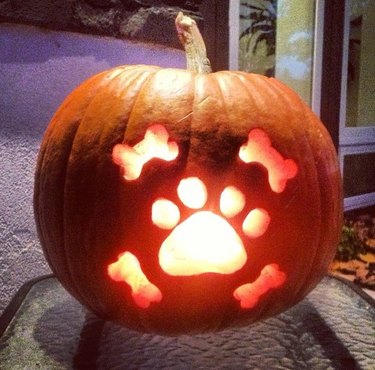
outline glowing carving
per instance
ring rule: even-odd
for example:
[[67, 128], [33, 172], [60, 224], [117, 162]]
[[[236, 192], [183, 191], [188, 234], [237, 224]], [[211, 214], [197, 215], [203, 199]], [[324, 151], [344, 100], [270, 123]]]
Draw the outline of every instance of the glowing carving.
[[245, 203], [245, 196], [240, 190], [233, 186], [227, 186], [223, 191], [220, 198], [220, 210], [225, 216], [229, 218], [233, 217], [243, 210]]
[[296, 176], [298, 169], [296, 163], [291, 159], [284, 159], [280, 153], [276, 149], [272, 147], [270, 139], [264, 131], [260, 129], [253, 129], [248, 136], [248, 142], [241, 147], [239, 153], [240, 158], [246, 163], [254, 163], [256, 162], [262, 164], [268, 171], [268, 180], [271, 188], [274, 192], [279, 193], [284, 191], [287, 181]]
[[195, 209], [201, 208], [206, 203], [207, 197], [207, 190], [205, 185], [199, 178], [195, 177], [188, 177], [190, 178], [182, 179], [180, 182], [177, 189], [178, 196], [184, 205], [190, 208]]
[[143, 165], [155, 157], [167, 161], [174, 160], [178, 155], [179, 150], [176, 142], [168, 142], [169, 135], [164, 126], [156, 124], [149, 127], [146, 132], [144, 139], [133, 147], [129, 146], [126, 144], [118, 144], [113, 148], [112, 157], [114, 162], [122, 167], [124, 171], [124, 178], [129, 181], [138, 179], [142, 171]]
[[152, 220], [155, 225], [162, 229], [172, 229], [176, 226], [180, 219], [180, 212], [177, 206], [172, 202], [166, 199], [158, 199], [153, 203], [152, 208]]
[[194, 214], [181, 224], [177, 226], [163, 243], [159, 252], [159, 259], [160, 265], [165, 272], [171, 275], [184, 276], [195, 275], [207, 272], [214, 272], [224, 274], [230, 274], [240, 269], [245, 263], [247, 259], [247, 255], [242, 242], [239, 236], [227, 221], [211, 212], [207, 211], [201, 211]]
[[241, 308], [247, 309], [252, 308], [256, 306], [261, 296], [268, 292], [271, 289], [279, 287], [283, 285], [286, 279], [286, 274], [280, 270], [278, 264], [269, 264], [264, 267], [261, 272], [258, 278], [252, 283], [242, 285], [235, 290], [233, 295], [236, 299], [240, 301]]
[[[247, 254], [241, 239], [233, 227], [224, 218], [209, 211], [203, 210], [198, 211], [179, 224], [181, 216], [178, 206], [168, 199], [160, 198], [153, 202], [151, 213], [152, 222], [161, 229], [172, 230], [162, 244], [159, 251], [159, 263], [164, 272], [173, 276], [189, 276], [207, 273], [231, 274], [241, 269], [247, 261]], [[158, 158], [168, 161], [175, 159], [179, 152], [177, 144], [169, 141], [169, 135], [162, 125], [153, 125], [147, 129], [144, 139], [132, 147], [125, 144], [119, 144], [114, 147], [112, 155], [114, 162], [123, 168], [125, 179], [130, 181], [139, 178], [144, 164], [153, 158]], [[272, 190], [277, 193], [284, 192], [287, 181], [297, 175], [297, 164], [291, 159], [286, 159], [272, 146], [269, 138], [265, 132], [259, 129], [253, 129], [248, 136], [248, 142], [240, 148], [239, 156], [246, 163], [260, 163], [267, 169], [269, 183]], [[162, 294], [158, 287], [150, 282], [143, 272], [137, 258], [128, 251], [119, 256], [117, 261], [108, 266], [108, 274], [113, 280], [126, 283], [130, 286], [133, 299], [138, 307], [147, 308], [153, 302], [161, 302]], [[242, 308], [252, 308], [258, 303], [259, 299], [271, 289], [276, 288], [284, 284], [286, 277], [277, 264], [268, 264], [262, 270], [259, 276], [254, 282], [241, 285], [233, 291], [234, 299], [239, 300]], [[197, 210], [203, 208], [207, 201], [207, 187], [198, 177], [189, 177], [181, 180], [177, 188], [177, 193], [180, 200], [186, 207]], [[244, 220], [241, 228], [248, 238], [258, 238], [266, 232], [271, 220], [270, 216], [266, 210], [259, 208], [250, 210]], [[220, 198], [220, 210], [225, 217], [230, 218], [236, 216], [244, 209], [246, 202], [245, 196], [236, 186], [227, 186], [222, 192]]]
[[139, 261], [134, 255], [129, 252], [125, 252], [119, 256], [117, 261], [108, 266], [108, 274], [114, 281], [121, 282], [126, 282], [131, 288], [133, 300], [139, 308], [148, 308], [152, 302], [160, 302], [162, 298], [162, 294], [158, 288], [148, 280], [141, 269]]
[[260, 209], [254, 209], [249, 212], [244, 221], [242, 226], [244, 232], [248, 237], [253, 238], [257, 238], [265, 233], [270, 223], [271, 219], [267, 211], [263, 209], [259, 208]]

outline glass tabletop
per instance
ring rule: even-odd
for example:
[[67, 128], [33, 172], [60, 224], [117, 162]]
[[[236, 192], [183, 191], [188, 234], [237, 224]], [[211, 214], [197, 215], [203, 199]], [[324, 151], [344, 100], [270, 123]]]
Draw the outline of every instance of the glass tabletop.
[[292, 308], [276, 317], [244, 327], [227, 329], [216, 333], [170, 337], [138, 333], [99, 319], [87, 311], [73, 298], [64, 289], [54, 277], [43, 278], [33, 283], [22, 298], [18, 297], [19, 307], [11, 318], [8, 310], [0, 320], [4, 330], [0, 340], [0, 369], [180, 369], [310, 369], [375, 369], [375, 311], [374, 300], [354, 288], [352, 284], [328, 275], [305, 299]]

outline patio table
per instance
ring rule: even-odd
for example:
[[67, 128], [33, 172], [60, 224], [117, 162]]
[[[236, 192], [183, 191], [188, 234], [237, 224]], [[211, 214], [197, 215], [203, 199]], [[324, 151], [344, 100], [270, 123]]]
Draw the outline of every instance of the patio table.
[[0, 319], [0, 369], [127, 369], [268, 369], [325, 369], [375, 369], [375, 301], [350, 282], [327, 275], [316, 288], [298, 304], [282, 314], [254, 324], [238, 328], [232, 328], [213, 333], [170, 337], [138, 333], [102, 320], [89, 312], [67, 293], [54, 276], [45, 276], [32, 281], [21, 288]]

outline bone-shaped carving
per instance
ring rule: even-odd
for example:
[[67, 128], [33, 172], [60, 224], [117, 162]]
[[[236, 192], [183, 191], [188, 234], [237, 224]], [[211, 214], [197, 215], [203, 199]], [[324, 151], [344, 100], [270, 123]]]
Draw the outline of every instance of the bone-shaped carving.
[[138, 259], [130, 252], [126, 252], [119, 255], [118, 260], [108, 266], [108, 274], [114, 281], [121, 282], [126, 282], [131, 287], [133, 300], [139, 308], [148, 308], [152, 302], [160, 302], [162, 298], [162, 293], [158, 288], [147, 279], [140, 266]]
[[234, 298], [240, 301], [241, 308], [246, 308], [246, 309], [255, 307], [259, 300], [261, 296], [268, 292], [271, 289], [276, 288], [284, 284], [286, 277], [285, 273], [279, 270], [279, 266], [276, 264], [269, 264], [264, 267], [261, 272], [258, 278], [252, 283], [243, 284], [234, 291]]
[[272, 147], [271, 141], [265, 132], [260, 129], [253, 129], [248, 136], [248, 142], [241, 147], [239, 153], [240, 158], [246, 163], [259, 163], [266, 167], [268, 171], [268, 180], [271, 188], [274, 192], [279, 193], [283, 192], [288, 180], [296, 176], [298, 169], [296, 163], [291, 159], [284, 159], [280, 153], [276, 149]]
[[138, 179], [142, 171], [144, 164], [154, 158], [159, 158], [168, 161], [175, 159], [178, 155], [179, 150], [176, 142], [168, 142], [169, 135], [164, 126], [156, 124], [148, 128], [142, 141], [132, 147], [125, 144], [118, 144], [113, 148], [112, 157], [114, 162], [122, 167], [124, 171], [124, 178], [129, 181]]

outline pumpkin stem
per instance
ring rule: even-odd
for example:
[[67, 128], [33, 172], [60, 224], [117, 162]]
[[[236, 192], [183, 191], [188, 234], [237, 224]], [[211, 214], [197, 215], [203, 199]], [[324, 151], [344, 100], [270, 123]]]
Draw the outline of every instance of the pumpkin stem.
[[185, 15], [181, 12], [179, 12], [176, 18], [175, 22], [178, 36], [185, 50], [187, 63], [187, 69], [199, 73], [208, 73], [212, 72], [212, 71], [209, 59], [207, 57], [206, 48], [201, 34], [199, 30], [195, 21], [191, 18]]

